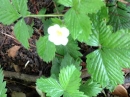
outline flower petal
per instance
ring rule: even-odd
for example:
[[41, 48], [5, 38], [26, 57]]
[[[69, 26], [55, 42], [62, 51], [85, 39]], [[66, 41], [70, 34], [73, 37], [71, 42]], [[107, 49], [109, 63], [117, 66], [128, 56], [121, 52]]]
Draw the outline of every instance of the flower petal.
[[50, 26], [48, 29], [48, 33], [51, 34], [56, 34], [58, 28], [59, 30], [60, 28], [61, 27], [57, 24], [53, 25], [55, 26]]
[[68, 42], [68, 38], [63, 38], [61, 44], [65, 46]]
[[61, 41], [58, 40], [61, 40], [57, 37], [52, 36], [54, 35], [49, 35], [49, 40], [55, 44], [56, 45], [61, 45]]
[[66, 27], [62, 27], [61, 30], [62, 33], [64, 37], [68, 37], [69, 35], [69, 31]]
[[51, 25], [48, 29], [48, 34], [53, 34], [55, 32], [53, 32], [55, 28], [52, 26]]

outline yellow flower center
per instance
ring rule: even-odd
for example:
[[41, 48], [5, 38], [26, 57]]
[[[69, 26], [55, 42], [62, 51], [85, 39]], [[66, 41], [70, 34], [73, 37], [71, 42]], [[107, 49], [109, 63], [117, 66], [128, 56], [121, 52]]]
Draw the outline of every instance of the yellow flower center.
[[62, 32], [58, 30], [57, 29], [57, 34], [58, 36], [62, 36]]

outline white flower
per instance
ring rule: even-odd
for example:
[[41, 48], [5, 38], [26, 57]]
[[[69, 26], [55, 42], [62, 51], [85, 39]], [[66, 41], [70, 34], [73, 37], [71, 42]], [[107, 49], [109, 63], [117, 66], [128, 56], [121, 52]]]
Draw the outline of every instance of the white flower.
[[69, 30], [65, 27], [61, 27], [57, 24], [53, 25], [55, 26], [50, 26], [48, 29], [49, 36], [49, 40], [55, 44], [56, 45], [66, 45], [68, 42], [68, 38], [67, 38], [69, 35]]

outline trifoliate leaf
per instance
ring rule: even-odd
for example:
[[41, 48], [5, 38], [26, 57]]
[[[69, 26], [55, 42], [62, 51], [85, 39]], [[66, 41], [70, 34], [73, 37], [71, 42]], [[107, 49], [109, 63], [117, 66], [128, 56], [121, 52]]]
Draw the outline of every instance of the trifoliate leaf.
[[15, 24], [14, 29], [14, 33], [16, 37], [22, 44], [25, 48], [29, 48], [29, 46], [28, 39], [29, 39], [31, 34], [30, 34], [29, 30], [30, 31], [24, 20], [25, 19], [22, 19], [20, 20]]
[[74, 65], [69, 65], [66, 67], [61, 69], [60, 71], [59, 78], [59, 83], [56, 77], [54, 76], [56, 75], [53, 75], [49, 78], [41, 78], [37, 80], [36, 84], [40, 90], [41, 90], [46, 93], [47, 93], [47, 96], [55, 97], [59, 97], [63, 95], [63, 97], [89, 97], [85, 95], [84, 94], [84, 93], [80, 91], [79, 92], [80, 80], [81, 82], [80, 76], [81, 74], [79, 70], [77, 69], [76, 68]]
[[[121, 2], [115, 1], [111, 2], [110, 1], [108, 5], [107, 3], [108, 6], [110, 18], [108, 24], [112, 25], [113, 27], [114, 32], [121, 29], [129, 29], [130, 27], [130, 21], [129, 23], [130, 19], [130, 13], [129, 15], [130, 10], [130, 6], [127, 6], [127, 4]], [[130, 3], [130, 0], [126, 0], [129, 1]]]
[[[0, 0], [1, 5], [0, 6], [0, 22], [4, 23], [2, 24], [7, 24], [7, 25], [12, 23], [16, 20], [21, 17], [21, 16], [12, 5], [10, 1], [11, 0]], [[20, 1], [21, 1], [22, 0], [20, 0]]]
[[54, 59], [56, 49], [54, 44], [53, 43], [49, 41], [47, 36], [43, 36], [45, 37], [40, 37], [40, 38], [36, 43], [38, 55], [46, 62], [51, 62], [49, 61], [53, 60], [53, 57]]
[[6, 93], [7, 89], [5, 88], [6, 86], [6, 82], [4, 81], [3, 83], [3, 77], [4, 77], [2, 69], [0, 69], [0, 97], [7, 97]]
[[86, 14], [80, 14], [72, 8], [66, 13], [64, 19], [65, 17], [65, 23], [69, 30], [71, 35], [72, 35], [73, 39], [75, 40], [76, 39], [80, 41], [81, 42], [87, 42], [87, 40], [91, 32], [91, 22], [89, 18]]
[[13, 5], [14, 7], [17, 11], [19, 13], [23, 16], [25, 16], [30, 13], [26, 10], [28, 10], [27, 4], [28, 0], [12, 0]]
[[1, 3], [0, 8], [0, 22], [4, 23], [2, 24], [7, 24], [7, 25], [12, 23], [18, 19], [18, 18], [23, 17], [29, 14], [30, 13], [26, 10], [28, 10], [27, 5], [27, 0], [11, 0], [13, 1], [7, 0], [0, 0]]
[[97, 94], [101, 92], [102, 88], [101, 88], [100, 84], [97, 83], [92, 81], [93, 80], [88, 80], [86, 83], [81, 85], [80, 90], [90, 97], [97, 96]]
[[[12, 23], [18, 19], [18, 18], [23, 17], [29, 14], [27, 7], [27, 0], [11, 0], [13, 1], [7, 0], [0, 0], [1, 3], [0, 8], [0, 22], [4, 23], [2, 24], [7, 24], [7, 25]], [[14, 32], [16, 37], [22, 44], [25, 48], [28, 48], [29, 46], [28, 39], [30, 38], [29, 34], [28, 29], [23, 19], [22, 19], [20, 20], [19, 20], [16, 24], [14, 28]]]
[[62, 87], [60, 86], [59, 82], [55, 79], [51, 77], [49, 78], [41, 78], [37, 80], [36, 84], [40, 90], [41, 90], [46, 93], [47, 93], [47, 96], [56, 97], [60, 97], [63, 93], [64, 92]]
[[[130, 51], [129, 53], [130, 47], [130, 33], [129, 33], [124, 30], [119, 31], [115, 33], [112, 33], [112, 31], [110, 27], [108, 25], [107, 27], [104, 20], [102, 23], [102, 21], [95, 23], [96, 19], [93, 18], [93, 33], [94, 33], [91, 37], [89, 41], [93, 40], [95, 40], [94, 43], [90, 42], [89, 43], [89, 45], [94, 46], [98, 46], [99, 48], [99, 49], [93, 52], [88, 55], [87, 56], [87, 65], [88, 71], [92, 76], [93, 79], [105, 86], [106, 84], [107, 86], [110, 82], [113, 86], [116, 86], [118, 84], [122, 84], [123, 82], [124, 77], [123, 76], [122, 68], [130, 67]], [[98, 20], [100, 20], [99, 18]]]
[[78, 90], [79, 88], [81, 79], [80, 78], [81, 73], [74, 65], [70, 65], [66, 67], [61, 69], [60, 72], [59, 77], [59, 81], [64, 91], [69, 94], [74, 93], [74, 91]]

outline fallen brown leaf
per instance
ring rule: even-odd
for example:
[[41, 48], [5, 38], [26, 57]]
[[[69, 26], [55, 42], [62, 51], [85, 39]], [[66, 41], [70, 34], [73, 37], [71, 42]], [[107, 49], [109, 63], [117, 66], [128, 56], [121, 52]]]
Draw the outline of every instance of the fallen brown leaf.
[[14, 57], [18, 54], [17, 53], [20, 48], [20, 46], [16, 46], [16, 45], [12, 47], [7, 51], [9, 57], [15, 58]]
[[111, 94], [119, 96], [120, 97], [128, 97], [128, 95], [127, 91], [122, 85], [118, 85], [115, 89], [113, 93]]

